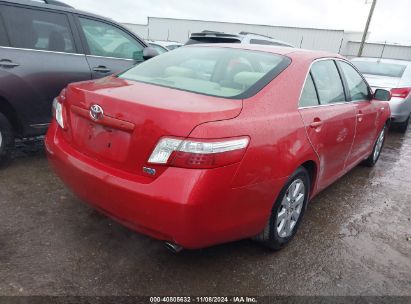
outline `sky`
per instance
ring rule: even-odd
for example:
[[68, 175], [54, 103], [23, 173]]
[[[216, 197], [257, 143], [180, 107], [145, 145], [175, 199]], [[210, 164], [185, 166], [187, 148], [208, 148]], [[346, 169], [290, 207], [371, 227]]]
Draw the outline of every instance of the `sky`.
[[[321, 28], [359, 31], [363, 31], [371, 5], [371, 0], [103, 0], [61, 0], [79, 9], [87, 11], [113, 19], [118, 22], [147, 24], [147, 17], [161, 17], [246, 23], [282, 26]], [[371, 24], [369, 41], [378, 42], [385, 41], [395, 43], [411, 44], [411, 0], [377, 0], [377, 4]]]

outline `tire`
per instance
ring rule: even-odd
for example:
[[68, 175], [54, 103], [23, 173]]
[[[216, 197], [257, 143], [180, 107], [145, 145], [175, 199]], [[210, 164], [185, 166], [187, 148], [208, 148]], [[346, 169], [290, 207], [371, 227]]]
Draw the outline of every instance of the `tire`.
[[5, 167], [8, 163], [10, 159], [11, 151], [13, 150], [14, 146], [14, 136], [12, 127], [8, 119], [1, 113], [0, 114], [0, 168], [1, 168]]
[[[387, 132], [387, 128], [386, 124], [380, 132], [374, 144], [374, 146], [372, 152], [368, 158], [363, 162], [363, 165], [370, 167], [376, 166], [375, 165], [380, 157], [382, 149], [384, 145]], [[382, 135], [382, 140], [381, 138]]]
[[397, 128], [400, 133], [405, 133], [407, 132], [410, 119], [410, 117], [408, 117], [408, 118], [405, 122], [399, 123], [397, 124]]
[[[309, 197], [310, 193], [310, 183], [311, 185], [309, 174], [305, 168], [299, 167], [292, 175], [279, 194], [274, 205], [268, 222], [264, 230], [254, 239], [260, 241], [270, 249], [274, 251], [280, 250], [290, 242], [295, 235], [303, 218]], [[296, 196], [290, 193], [290, 189], [296, 189], [295, 186], [298, 186], [300, 190]], [[290, 199], [295, 200], [297, 196], [294, 206], [289, 204]], [[297, 205], [297, 201], [301, 202]], [[292, 228], [287, 230], [287, 227]]]

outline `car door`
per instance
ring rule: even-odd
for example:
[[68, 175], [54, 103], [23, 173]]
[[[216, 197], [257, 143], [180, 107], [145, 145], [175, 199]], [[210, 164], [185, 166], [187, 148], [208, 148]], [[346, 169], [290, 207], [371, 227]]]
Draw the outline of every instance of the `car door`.
[[134, 65], [143, 61], [143, 50], [145, 47], [144, 43], [118, 26], [104, 21], [81, 16], [77, 16], [77, 24], [80, 30], [83, 42], [87, 50], [87, 60], [92, 71], [92, 78], [99, 78], [128, 69]]
[[351, 65], [344, 61], [339, 60], [337, 63], [343, 76], [348, 93], [348, 98], [356, 108], [357, 125], [355, 138], [349, 159], [347, 161], [347, 166], [351, 167], [370, 154], [378, 132], [379, 132], [378, 127], [377, 112], [378, 114], [377, 104], [372, 101], [372, 93], [364, 79]]
[[2, 97], [12, 105], [22, 121], [25, 136], [44, 134], [51, 119], [51, 105], [53, 100], [68, 83], [92, 78], [84, 53], [83, 55], [70, 26], [70, 15], [62, 12], [25, 6], [3, 4], [0, 9], [8, 39], [8, 44], [0, 46], [0, 90]]
[[354, 140], [356, 121], [356, 109], [354, 105], [346, 101], [345, 93], [341, 78], [335, 62], [331, 59], [319, 60], [313, 63], [302, 93], [299, 106], [299, 111], [303, 120], [309, 140], [318, 156], [320, 164], [318, 182], [318, 189], [321, 190], [341, 176], [345, 171], [345, 163], [351, 149]]

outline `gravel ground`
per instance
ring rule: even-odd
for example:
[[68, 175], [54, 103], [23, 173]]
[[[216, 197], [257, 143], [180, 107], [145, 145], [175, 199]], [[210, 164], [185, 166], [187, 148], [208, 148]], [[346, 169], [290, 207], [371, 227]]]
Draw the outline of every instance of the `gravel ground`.
[[129, 230], [89, 208], [68, 191], [47, 165], [41, 141], [21, 143], [10, 166], [0, 172], [0, 295], [157, 295], [350, 295], [411, 295], [411, 131], [405, 136], [391, 132], [380, 160], [375, 168], [358, 167], [315, 198], [309, 206], [299, 232], [290, 245], [280, 252], [271, 253], [252, 241], [246, 240], [196, 251], [184, 251], [177, 256], [165, 249], [162, 243]]

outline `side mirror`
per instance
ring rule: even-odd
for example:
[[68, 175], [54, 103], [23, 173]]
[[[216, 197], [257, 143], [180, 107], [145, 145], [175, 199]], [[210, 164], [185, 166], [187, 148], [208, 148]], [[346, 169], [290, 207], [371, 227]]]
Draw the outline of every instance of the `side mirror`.
[[374, 93], [374, 99], [382, 101], [390, 101], [392, 96], [390, 91], [382, 89], [376, 89]]
[[143, 59], [146, 60], [147, 60], [159, 55], [158, 51], [151, 47], [147, 47], [143, 49]]

